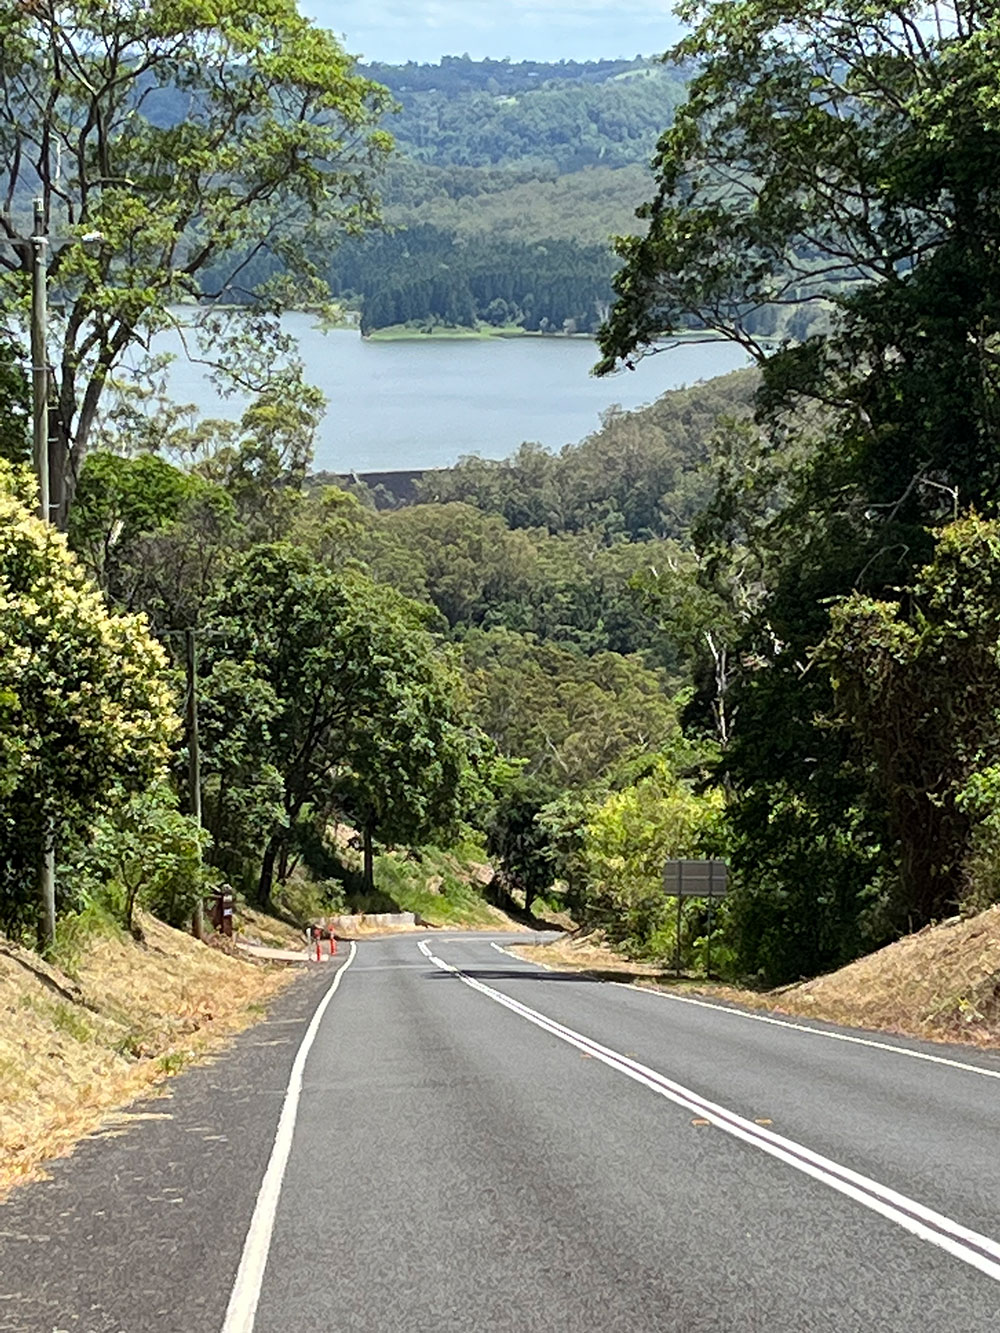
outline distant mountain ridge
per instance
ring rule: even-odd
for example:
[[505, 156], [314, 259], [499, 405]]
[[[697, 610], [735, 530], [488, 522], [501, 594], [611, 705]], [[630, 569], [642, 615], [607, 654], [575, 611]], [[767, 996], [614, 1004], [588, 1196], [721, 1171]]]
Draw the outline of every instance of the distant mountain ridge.
[[[317, 261], [335, 297], [359, 311], [362, 333], [397, 325], [424, 330], [485, 327], [557, 334], [596, 332], [612, 301], [611, 279], [617, 265], [610, 243], [612, 235], [640, 231], [635, 208], [654, 193], [650, 163], [658, 140], [684, 96], [686, 72], [650, 59], [544, 63], [446, 57], [436, 64], [362, 65], [361, 72], [390, 88], [399, 106], [386, 120], [399, 152], [382, 185], [387, 231], [346, 240]], [[255, 287], [273, 275], [278, 264], [265, 252], [241, 270], [241, 288], [226, 288], [228, 299], [249, 300]]]
[[359, 66], [360, 70], [397, 94], [426, 91], [442, 91], [451, 94], [479, 91], [514, 93], [536, 88], [546, 82], [563, 81], [596, 83], [652, 64], [649, 58], [638, 55], [631, 60], [607, 59], [582, 62], [572, 60], [555, 62], [525, 61], [513, 62], [508, 59], [492, 59], [474, 60], [467, 56], [444, 56], [436, 63], [408, 62], [401, 64], [371, 62]]

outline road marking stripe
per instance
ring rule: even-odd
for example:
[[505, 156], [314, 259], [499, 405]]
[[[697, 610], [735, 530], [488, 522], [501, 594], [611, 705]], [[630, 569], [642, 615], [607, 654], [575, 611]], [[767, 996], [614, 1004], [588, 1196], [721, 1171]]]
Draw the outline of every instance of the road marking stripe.
[[423, 940], [417, 946], [439, 969], [451, 973], [464, 984], [581, 1051], [586, 1051], [612, 1068], [739, 1139], [850, 1198], [992, 1278], [1000, 1282], [1000, 1244], [882, 1184], [747, 1119], [643, 1065], [557, 1022], [483, 983], [434, 955]]
[[[733, 1017], [780, 1027], [835, 1041], [877, 1049], [916, 1060], [932, 1063], [994, 1079], [1000, 1079], [1000, 1071], [870, 1038], [816, 1028], [808, 1024], [741, 1009], [732, 1006], [690, 996], [681, 995], [649, 987], [641, 987], [632, 982], [607, 982], [631, 991], [680, 1004], [686, 1004], [708, 1009]], [[534, 966], [536, 962], [509, 953], [509, 949], [517, 946], [502, 947], [494, 943], [495, 948], [511, 957]]]
[[881, 1050], [913, 1059], [937, 1064], [989, 1078], [1000, 1079], [1000, 1071], [869, 1038], [815, 1028], [809, 1025], [754, 1012], [749, 1012], [723, 1004], [623, 982], [612, 982], [611, 984], [669, 1001], [705, 1008], [731, 1016], [776, 1026], [832, 1040]]
[[357, 951], [353, 940], [347, 961], [338, 969], [331, 985], [321, 1000], [304, 1035], [291, 1070], [270, 1156], [257, 1198], [228, 1305], [221, 1333], [252, 1333], [266, 1265], [276, 1212], [284, 1175], [291, 1149], [306, 1060], [325, 1012]]

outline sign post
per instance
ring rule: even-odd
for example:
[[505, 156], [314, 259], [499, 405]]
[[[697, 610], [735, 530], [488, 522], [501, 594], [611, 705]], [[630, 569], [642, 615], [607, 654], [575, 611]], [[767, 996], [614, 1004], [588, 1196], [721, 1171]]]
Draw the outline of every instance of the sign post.
[[663, 881], [665, 896], [677, 898], [675, 970], [677, 977], [681, 974], [681, 940], [682, 900], [687, 897], [703, 898], [708, 901], [708, 922], [706, 976], [711, 974], [711, 957], [712, 905], [715, 899], [724, 899], [728, 889], [728, 869], [724, 862], [716, 860], [679, 860], [665, 862]]

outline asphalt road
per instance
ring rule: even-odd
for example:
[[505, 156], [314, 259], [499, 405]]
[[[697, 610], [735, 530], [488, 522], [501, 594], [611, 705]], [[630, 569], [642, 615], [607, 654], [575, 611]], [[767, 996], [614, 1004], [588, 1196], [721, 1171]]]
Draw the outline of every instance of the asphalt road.
[[320, 1330], [461, 1330], [802, 1333], [808, 1330], [975, 1333], [1000, 1328], [1000, 1059], [989, 1054], [789, 1023], [540, 969], [504, 954], [486, 938], [436, 934], [361, 943], [318, 1022], [309, 1022], [333, 974], [318, 968], [223, 1060], [177, 1079], [168, 1120], [140, 1120], [122, 1137], [93, 1140], [56, 1169], [51, 1184], [23, 1188], [0, 1213], [0, 1330], [22, 1333], [316, 1333]]

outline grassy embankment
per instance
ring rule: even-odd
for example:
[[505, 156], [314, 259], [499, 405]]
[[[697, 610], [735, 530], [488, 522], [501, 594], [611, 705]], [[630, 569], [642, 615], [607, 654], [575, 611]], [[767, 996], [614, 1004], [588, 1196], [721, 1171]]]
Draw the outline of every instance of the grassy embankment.
[[552, 946], [518, 946], [515, 951], [524, 958], [557, 968], [613, 975], [622, 980], [634, 979], [637, 984], [700, 994], [744, 1006], [860, 1028], [939, 1041], [960, 1042], [985, 1047], [1000, 1047], [1000, 905], [970, 918], [945, 922], [904, 938], [833, 973], [778, 990], [761, 992], [690, 979], [673, 981], [666, 972], [628, 962], [594, 937], [562, 940]]
[[[150, 917], [139, 918], [146, 940], [141, 944], [107, 920], [65, 924], [53, 963], [0, 937], [0, 1196], [11, 1186], [40, 1175], [40, 1163], [67, 1152], [76, 1141], [107, 1123], [108, 1114], [151, 1092], [186, 1065], [218, 1049], [224, 1040], [263, 1017], [268, 1002], [299, 973], [298, 968], [264, 964], [221, 947], [208, 947]], [[272, 919], [244, 911], [238, 923], [246, 935], [266, 944], [302, 948], [302, 935]]]
[[375, 879], [382, 893], [400, 905], [398, 910], [412, 911], [422, 920], [434, 926], [449, 927], [508, 929], [516, 928], [504, 913], [484, 900], [482, 895], [492, 878], [492, 872], [488, 866], [465, 857], [461, 852], [443, 851], [436, 848], [426, 848], [410, 854], [386, 853], [375, 859]]

